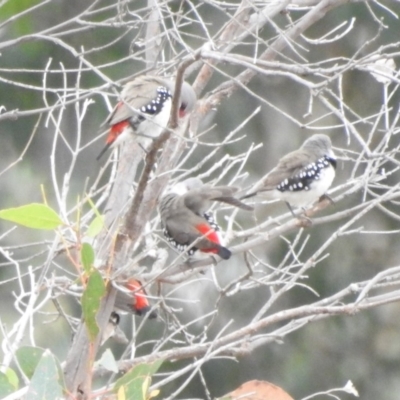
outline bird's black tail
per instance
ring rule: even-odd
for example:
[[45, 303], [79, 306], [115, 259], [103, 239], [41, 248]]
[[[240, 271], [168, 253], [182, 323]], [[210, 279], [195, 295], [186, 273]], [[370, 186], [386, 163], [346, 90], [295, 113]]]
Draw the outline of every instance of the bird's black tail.
[[97, 162], [99, 160], [110, 147], [112, 143], [107, 143], [104, 148], [103, 148], [99, 154], [96, 158]]
[[230, 250], [225, 247], [221, 246], [219, 246], [218, 251], [218, 253], [217, 253], [222, 259], [227, 260], [231, 257], [232, 253]]
[[143, 316], [149, 313], [149, 319], [153, 319], [157, 318], [157, 312], [154, 310], [150, 312], [151, 308], [151, 306], [147, 306], [139, 309], [132, 307], [132, 311], [137, 315], [139, 316]]

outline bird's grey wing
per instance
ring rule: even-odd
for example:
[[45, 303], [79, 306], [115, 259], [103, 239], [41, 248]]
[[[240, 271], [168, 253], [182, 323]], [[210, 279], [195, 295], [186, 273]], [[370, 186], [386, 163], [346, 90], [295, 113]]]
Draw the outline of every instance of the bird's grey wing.
[[114, 125], [136, 115], [141, 115], [134, 110], [139, 110], [144, 106], [150, 103], [153, 99], [157, 97], [157, 89], [161, 86], [166, 86], [164, 81], [155, 77], [147, 76], [141, 76], [132, 81], [127, 83], [121, 94], [121, 99], [107, 118], [106, 123], [110, 125]]
[[300, 172], [306, 167], [313, 161], [307, 153], [300, 150], [296, 151], [288, 154], [281, 159], [276, 167], [268, 174], [261, 181], [257, 186], [260, 186], [254, 190], [257, 191], [263, 191], [272, 190], [276, 188], [280, 183], [287, 179], [296, 175]]
[[189, 244], [196, 240], [200, 235], [198, 231], [195, 227], [197, 223], [205, 223], [202, 219], [196, 215], [190, 215], [191, 220], [185, 223], [185, 218], [189, 218], [189, 216], [183, 215], [180, 218], [177, 214], [173, 215], [164, 222], [164, 226], [168, 233], [176, 242], [180, 244], [185, 245]]
[[239, 203], [245, 205], [238, 200], [233, 198], [234, 193], [238, 192], [238, 188], [234, 187], [221, 186], [213, 187], [206, 185], [204, 185], [197, 189], [193, 189], [189, 191], [183, 195], [184, 204], [191, 210], [196, 214], [200, 214], [204, 212], [208, 209], [210, 205], [210, 201], [219, 201], [238, 206]]
[[[204, 236], [203, 235], [207, 232], [201, 233], [196, 227], [200, 225], [208, 225], [207, 221], [197, 215], [193, 215], [190, 224], [182, 224], [182, 220], [179, 222], [176, 218], [169, 220], [166, 224], [166, 228], [169, 234], [178, 244], [187, 245], [189, 246], [195, 242], [194, 247], [201, 250], [207, 250], [219, 248], [222, 246], [217, 243], [214, 243]], [[214, 229], [210, 227], [210, 231]]]

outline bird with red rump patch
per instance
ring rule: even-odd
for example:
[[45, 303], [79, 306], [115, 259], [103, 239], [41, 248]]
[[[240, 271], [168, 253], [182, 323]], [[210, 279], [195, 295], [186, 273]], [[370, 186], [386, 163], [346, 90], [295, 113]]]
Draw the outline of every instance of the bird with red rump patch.
[[[175, 88], [175, 82], [166, 78], [156, 76], [144, 75], [136, 78], [126, 84], [121, 93], [121, 99], [117, 104], [106, 120], [104, 124], [109, 126], [109, 131], [106, 140], [106, 144], [97, 158], [98, 159], [109, 149], [122, 143], [131, 134], [136, 135], [140, 143], [145, 146], [149, 143], [149, 141], [158, 137], [168, 125]], [[194, 107], [196, 100], [196, 95], [192, 87], [184, 81], [181, 88], [178, 116], [182, 118], [188, 114]]]
[[115, 309], [132, 313], [139, 316], [143, 316], [150, 312], [149, 317], [151, 319], [158, 317], [156, 311], [151, 311], [151, 307], [145, 291], [142, 285], [138, 280], [131, 278], [124, 285], [129, 292], [123, 292], [119, 290], [117, 293], [115, 303]]
[[232, 196], [238, 191], [238, 188], [225, 186], [212, 187], [208, 185], [204, 185], [200, 179], [194, 178], [190, 178], [174, 187], [160, 199], [159, 210], [164, 231], [164, 235], [171, 244], [180, 251], [187, 251], [189, 256], [194, 254], [197, 249], [204, 253], [216, 254], [227, 261], [231, 256], [231, 251], [227, 248], [223, 246], [220, 234], [220, 229], [210, 213], [207, 212], [213, 201], [223, 202], [249, 211], [253, 208], [241, 202]]

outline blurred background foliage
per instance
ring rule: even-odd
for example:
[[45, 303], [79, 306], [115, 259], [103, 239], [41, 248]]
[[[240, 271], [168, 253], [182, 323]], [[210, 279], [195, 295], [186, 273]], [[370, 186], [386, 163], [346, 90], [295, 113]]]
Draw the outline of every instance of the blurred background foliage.
[[[29, 0], [9, 0], [0, 6], [0, 173], [18, 159], [29, 141], [39, 116], [38, 112], [16, 118], [1, 118], [2, 114], [16, 110], [20, 112], [45, 108], [44, 95], [50, 104], [57, 102], [63, 86], [70, 89], [70, 101], [78, 89], [94, 101], [88, 108], [83, 124], [81, 147], [95, 141], [80, 152], [68, 198], [70, 207], [83, 195], [88, 182], [93, 182], [101, 165], [95, 160], [105, 137], [95, 140], [111, 105], [115, 104], [114, 88], [88, 65], [82, 66], [80, 54], [113, 82], [119, 84], [145, 68], [143, 44], [146, 1], [121, 2], [101, 1], [102, 10], [64, 27], [63, 22], [74, 18], [90, 5], [92, 1], [60, 0], [46, 2]], [[266, 379], [281, 386], [298, 399], [310, 393], [344, 385], [351, 378], [363, 400], [398, 400], [400, 389], [400, 304], [391, 304], [351, 316], [329, 318], [309, 325], [236, 361], [224, 359], [212, 360], [201, 368], [212, 396], [220, 396], [250, 379]], [[335, 125], [338, 121], [330, 115], [316, 123], [310, 123], [327, 112], [320, 103], [315, 104], [312, 115], [307, 116], [309, 93], [303, 86], [281, 75], [256, 76], [248, 86], [249, 92], [240, 90], [220, 104], [202, 127], [214, 126], [203, 140], [218, 143], [256, 109], [261, 103], [251, 92], [267, 100], [273, 107], [261, 104], [261, 110], [240, 132], [246, 138], [223, 147], [222, 153], [239, 154], [252, 143], [262, 143], [263, 147], [252, 154], [247, 169], [249, 176], [243, 185], [256, 181], [277, 162], [282, 155], [297, 148], [308, 136], [323, 126]], [[354, 29], [343, 40], [315, 45], [299, 37], [298, 44], [305, 47], [304, 55], [311, 62], [321, 62], [338, 57], [361, 57], [378, 48], [399, 42], [400, 21], [371, 1], [368, 6], [362, 3], [347, 4], [333, 10], [306, 32], [307, 38], [316, 39], [343, 22], [354, 18]], [[329, 256], [310, 272], [307, 283], [322, 297], [333, 293], [355, 281], [366, 280], [386, 267], [397, 265], [400, 258], [398, 235], [356, 234], [338, 238], [329, 249]], [[0, 209], [42, 200], [41, 184], [51, 205], [54, 199], [50, 169], [50, 155], [54, 142], [54, 125], [43, 115], [31, 144], [21, 160], [0, 175], [1, 188]], [[218, 313], [208, 332], [211, 338], [231, 319], [230, 331], [246, 324], [269, 297], [268, 286], [245, 290], [220, 301]], [[367, 72], [351, 69], [343, 75], [343, 101], [364, 118], [380, 111], [384, 87]], [[39, 269], [46, 258], [46, 245], [42, 242], [51, 236], [19, 227], [3, 237], [0, 245], [18, 253], [23, 275], [29, 267]], [[218, 294], [208, 274], [178, 290], [179, 295], [195, 302], [183, 305], [179, 318], [186, 321], [211, 311]], [[37, 345], [50, 348], [61, 360], [65, 359], [70, 341], [70, 331], [62, 318], [48, 325], [54, 315], [38, 314], [35, 318]], [[6, 330], [19, 316], [13, 309], [15, 282], [7, 282], [16, 272], [2, 253], [0, 279], [5, 282], [0, 289], [1, 321]], [[306, 229], [301, 237], [308, 240], [302, 255], [304, 261], [339, 227], [341, 221]], [[278, 266], [298, 232], [267, 243], [254, 251], [274, 266]], [[222, 2], [203, 2], [198, 9], [213, 36], [228, 19]], [[349, 147], [343, 127], [323, 130], [330, 135], [340, 159], [335, 184], [345, 183], [350, 169], [339, 149]], [[388, 231], [400, 228], [397, 223], [376, 209], [367, 214], [358, 224], [367, 231]], [[315, 300], [315, 294], [297, 287], [281, 298], [271, 311], [292, 307]], [[72, 145], [76, 142], [77, 122], [73, 101], [65, 107], [61, 127], [64, 140]], [[246, 271], [242, 256], [217, 267], [218, 278], [225, 283]], [[56, 143], [57, 180], [61, 181], [71, 162], [71, 153], [64, 142]], [[192, 23], [180, 29], [189, 46], [196, 48], [206, 41], [200, 24]], [[224, 74], [234, 76], [243, 69], [239, 66], [221, 64], [205, 91], [209, 91], [228, 78]], [[163, 321], [149, 321], [136, 341], [156, 339], [165, 327]], [[197, 377], [179, 397], [184, 398], [204, 398], [204, 389]], [[255, 210], [259, 220], [284, 212], [284, 203]], [[188, 162], [188, 167], [195, 165], [208, 153], [209, 147], [200, 145]], [[71, 273], [72, 268], [62, 255], [56, 262], [55, 274]], [[357, 193], [331, 208], [345, 208], [362, 200], [363, 193]], [[254, 41], [250, 39], [234, 51], [249, 56], [254, 54]], [[176, 13], [190, 10], [187, 2], [172, 1], [167, 4]], [[274, 26], [268, 26], [258, 34], [267, 42], [277, 35]], [[80, 313], [78, 302], [63, 299], [64, 306], [78, 318]], [[389, 100], [389, 106], [398, 109], [399, 90]], [[287, 24], [287, 16], [279, 15], [273, 22], [282, 27]], [[194, 333], [202, 332], [205, 323], [201, 320], [191, 327]], [[400, 3], [388, 1], [392, 10], [400, 16]], [[162, 391], [175, 390], [185, 378], [181, 378]], [[0, 222], [2, 235], [11, 229], [11, 223]], [[382, 31], [368, 8], [388, 27]], [[14, 18], [35, 5], [46, 4], [18, 18]], [[367, 137], [372, 126], [365, 124], [360, 130]], [[165, 364], [164, 371], [175, 368], [182, 362]], [[119, 20], [118, 7], [129, 11]], [[51, 40], [35, 33], [50, 31]], [[361, 150], [354, 141], [349, 146], [356, 152]], [[240, 221], [247, 227], [253, 224], [244, 217]], [[130, 330], [130, 322], [124, 317], [124, 329]], [[200, 171], [205, 172], [215, 160], [211, 160]], [[116, 357], [124, 348], [115, 344]], [[302, 17], [301, 11], [290, 15], [295, 19]], [[166, 69], [172, 73], [176, 64], [172, 63]], [[298, 125], [284, 113], [303, 123]], [[287, 49], [287, 57], [297, 58]], [[43, 92], [44, 78], [46, 88], [54, 91]], [[55, 313], [54, 308], [49, 304], [48, 312]], [[187, 77], [191, 83], [196, 74]], [[166, 26], [171, 26], [171, 20], [166, 19]], [[107, 105], [106, 94], [111, 96]]]

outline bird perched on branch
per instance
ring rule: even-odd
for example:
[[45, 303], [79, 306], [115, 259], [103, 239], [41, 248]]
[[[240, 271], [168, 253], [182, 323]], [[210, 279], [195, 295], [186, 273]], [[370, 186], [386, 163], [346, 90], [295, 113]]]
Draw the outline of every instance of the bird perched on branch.
[[111, 337], [117, 342], [123, 344], [128, 344], [129, 342], [125, 334], [121, 329], [119, 326], [120, 320], [120, 316], [117, 312], [113, 311], [110, 316], [109, 320], [102, 334], [101, 341], [101, 345], [102, 345]]
[[241, 200], [255, 196], [270, 200], [275, 199], [284, 200], [295, 217], [292, 207], [304, 207], [314, 202], [324, 195], [331, 185], [335, 176], [336, 162], [336, 158], [333, 152], [330, 138], [324, 134], [315, 134], [306, 140], [301, 147], [301, 148], [288, 154], [280, 159], [276, 167], [250, 189], [246, 195], [241, 197]]
[[228, 260], [231, 256], [231, 251], [222, 245], [219, 229], [211, 214], [207, 212], [213, 201], [223, 202], [248, 211], [253, 209], [232, 196], [238, 191], [238, 188], [225, 186], [212, 187], [208, 185], [204, 185], [200, 179], [195, 178], [191, 178], [173, 187], [171, 191], [163, 196], [159, 203], [159, 210], [164, 231], [164, 234], [169, 242], [180, 251], [188, 251], [188, 255], [193, 255], [197, 249], [202, 252], [217, 254], [222, 258]]
[[[175, 82], [163, 77], [151, 76], [144, 75], [136, 78], [126, 84], [121, 93], [121, 99], [107, 118], [104, 124], [109, 126], [109, 132], [106, 139], [106, 145], [97, 157], [97, 160], [110, 148], [123, 142], [131, 133], [146, 139], [141, 139], [146, 143], [151, 139], [157, 138], [168, 125], [175, 88]], [[196, 101], [196, 95], [192, 87], [184, 81], [181, 88], [178, 117], [182, 118], [193, 109]]]
[[118, 310], [133, 313], [139, 316], [142, 316], [150, 312], [149, 317], [150, 319], [158, 317], [155, 311], [151, 311], [151, 307], [144, 289], [139, 281], [134, 279], [129, 279], [125, 285], [129, 292], [123, 292], [119, 290], [117, 293], [115, 303], [115, 309]]
[[140, 282], [134, 279], [129, 279], [125, 286], [129, 292], [123, 292], [118, 290], [115, 298], [114, 311], [112, 311], [111, 315], [102, 335], [101, 341], [101, 345], [111, 337], [117, 342], [125, 344], [129, 342], [124, 333], [119, 326], [120, 318], [119, 311], [128, 312], [139, 316], [143, 316], [150, 312], [149, 317], [151, 319], [158, 317], [156, 311], [150, 311], [151, 307], [146, 295], [145, 291]]

